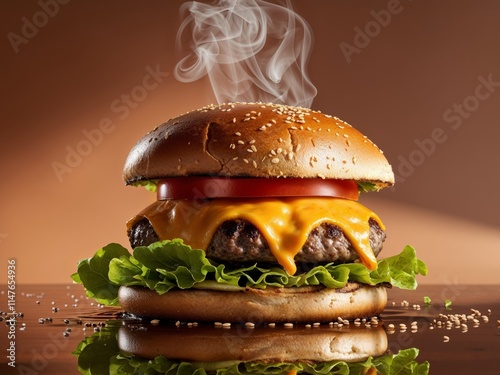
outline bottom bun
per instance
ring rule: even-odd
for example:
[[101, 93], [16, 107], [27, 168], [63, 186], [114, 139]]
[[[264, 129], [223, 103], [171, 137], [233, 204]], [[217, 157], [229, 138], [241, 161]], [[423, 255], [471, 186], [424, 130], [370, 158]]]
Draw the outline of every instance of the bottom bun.
[[252, 322], [256, 323], [271, 322], [322, 322], [335, 320], [339, 317], [349, 320], [377, 315], [381, 313], [385, 307], [387, 302], [386, 286], [370, 286], [358, 283], [348, 283], [345, 287], [338, 289], [332, 289], [319, 286], [313, 286], [293, 288], [279, 288], [269, 287], [265, 289], [246, 288], [240, 291], [223, 291], [191, 289], [187, 290], [172, 290], [162, 295], [143, 287], [120, 287], [118, 297], [121, 307], [127, 312], [138, 316], [160, 318], [185, 321], [236, 322]]

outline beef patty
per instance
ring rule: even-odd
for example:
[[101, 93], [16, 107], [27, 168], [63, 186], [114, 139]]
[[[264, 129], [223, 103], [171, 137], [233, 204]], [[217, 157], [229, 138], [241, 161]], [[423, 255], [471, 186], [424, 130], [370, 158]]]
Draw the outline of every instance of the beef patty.
[[[265, 238], [253, 224], [242, 220], [231, 220], [222, 223], [216, 231], [209, 246], [206, 250], [207, 257], [214, 260], [235, 263], [245, 263], [256, 262], [271, 264], [278, 264], [270, 250]], [[304, 245], [294, 259], [296, 263], [346, 263], [353, 262], [359, 258], [353, 246], [339, 227], [329, 223], [323, 223], [310, 233]], [[146, 246], [160, 239], [147, 219], [143, 219], [134, 224], [129, 233], [129, 238], [132, 248], [139, 246]], [[370, 228], [369, 241], [376, 257], [382, 249], [386, 235], [374, 219], [369, 219]]]

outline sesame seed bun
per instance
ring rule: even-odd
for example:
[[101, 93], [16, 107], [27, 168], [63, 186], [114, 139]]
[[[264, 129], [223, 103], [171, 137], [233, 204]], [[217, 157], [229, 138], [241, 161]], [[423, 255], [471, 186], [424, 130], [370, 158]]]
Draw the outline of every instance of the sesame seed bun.
[[121, 286], [119, 292], [119, 303], [125, 311], [135, 315], [173, 320], [196, 321], [253, 322], [257, 323], [266, 322], [322, 322], [335, 320], [339, 317], [350, 320], [357, 318], [370, 317], [380, 314], [385, 307], [387, 302], [386, 286], [371, 286], [350, 282], [344, 288], [332, 289], [319, 286], [294, 288], [277, 288], [269, 287], [265, 289], [246, 288], [240, 291], [223, 291], [190, 289], [186, 290], [172, 290], [162, 295], [142, 287], [133, 287]]
[[240, 325], [233, 325], [229, 328], [217, 328], [212, 325], [200, 325], [195, 327], [164, 325], [146, 325], [147, 329], [138, 329], [133, 325], [120, 327], [118, 334], [118, 345], [121, 351], [144, 358], [150, 359], [163, 354], [166, 358], [207, 364], [216, 362], [223, 363], [230, 361], [273, 363], [297, 363], [301, 362], [316, 363], [331, 361], [357, 362], [382, 355], [387, 351], [388, 343], [387, 335], [381, 326], [368, 328], [351, 326], [340, 329], [324, 325], [313, 328], [307, 328], [303, 325], [296, 325], [290, 329], [277, 324], [275, 328], [260, 326], [248, 329]]
[[123, 177], [127, 184], [170, 177], [195, 176], [248, 177], [287, 177], [344, 179], [371, 182], [380, 188], [394, 184], [394, 175], [391, 167], [381, 150], [364, 135], [340, 119], [310, 109], [281, 105], [257, 103], [231, 103], [205, 107], [174, 118], [154, 129], [140, 140], [130, 152], [123, 171]]

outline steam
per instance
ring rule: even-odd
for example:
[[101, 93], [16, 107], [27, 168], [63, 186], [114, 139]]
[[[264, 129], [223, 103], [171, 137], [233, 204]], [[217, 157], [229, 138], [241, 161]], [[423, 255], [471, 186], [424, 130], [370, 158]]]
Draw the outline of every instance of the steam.
[[191, 82], [208, 75], [215, 95], [219, 103], [239, 101], [254, 102], [269, 102], [299, 106], [310, 107], [317, 91], [305, 72], [312, 41], [312, 34], [309, 26], [305, 20], [293, 11], [289, 0], [286, 7], [261, 0], [218, 0], [215, 5], [204, 4], [194, 1], [181, 5], [181, 13], [190, 12], [181, 25], [177, 35], [177, 49], [183, 56], [175, 67], [174, 75], [180, 82]]

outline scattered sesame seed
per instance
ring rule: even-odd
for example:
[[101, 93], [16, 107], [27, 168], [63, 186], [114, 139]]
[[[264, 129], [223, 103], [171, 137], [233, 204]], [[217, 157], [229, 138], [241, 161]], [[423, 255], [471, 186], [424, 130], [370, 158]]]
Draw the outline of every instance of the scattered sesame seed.
[[443, 336], [443, 341], [445, 342], [449, 342], [450, 340], [449, 336]]
[[270, 161], [274, 164], [275, 164], [279, 163], [279, 159], [278, 158], [274, 158]]

